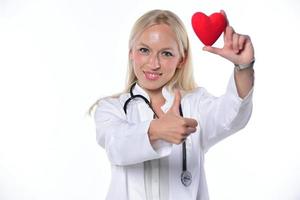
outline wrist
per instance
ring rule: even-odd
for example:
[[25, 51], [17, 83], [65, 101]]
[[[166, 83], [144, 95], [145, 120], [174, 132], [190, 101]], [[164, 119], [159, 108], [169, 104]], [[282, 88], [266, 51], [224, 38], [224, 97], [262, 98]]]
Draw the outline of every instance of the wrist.
[[238, 71], [243, 70], [248, 68], [252, 68], [253, 67], [255, 62], [255, 58], [253, 58], [250, 63], [244, 64], [235, 64], [234, 62], [235, 69]]
[[158, 120], [159, 119], [153, 119], [150, 123], [150, 125], [148, 131], [148, 136], [151, 144], [159, 139], [159, 138], [158, 134], [159, 135], [156, 127], [159, 127]]

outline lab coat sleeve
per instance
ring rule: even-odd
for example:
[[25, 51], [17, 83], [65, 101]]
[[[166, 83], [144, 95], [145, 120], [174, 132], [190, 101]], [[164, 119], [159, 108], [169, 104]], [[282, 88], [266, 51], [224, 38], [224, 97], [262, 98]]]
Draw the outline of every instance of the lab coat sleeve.
[[198, 100], [199, 107], [198, 108], [200, 126], [202, 126], [201, 143], [202, 147], [205, 152], [212, 146], [221, 140], [236, 132], [245, 127], [249, 120], [252, 112], [252, 103], [253, 87], [249, 92], [245, 98], [241, 99], [238, 94], [234, 78], [234, 75], [232, 75], [229, 81], [226, 92], [225, 94], [219, 97], [214, 97], [204, 90], [201, 96], [205, 96], [204, 100]]
[[171, 151], [171, 147], [166, 148], [162, 151], [159, 149], [154, 149], [150, 143], [148, 135], [148, 131], [151, 120], [141, 122], [137, 123], [130, 123], [126, 120], [126, 116], [120, 103], [117, 98], [107, 98], [100, 101], [97, 108], [95, 112], [96, 134], [98, 144], [103, 147], [106, 151], [111, 164], [116, 165], [128, 165], [140, 163], [149, 160], [156, 159], [168, 155]]

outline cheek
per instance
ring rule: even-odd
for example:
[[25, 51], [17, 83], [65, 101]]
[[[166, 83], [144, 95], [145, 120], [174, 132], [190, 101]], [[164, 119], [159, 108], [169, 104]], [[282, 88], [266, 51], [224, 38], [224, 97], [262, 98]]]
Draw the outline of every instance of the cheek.
[[177, 61], [179, 60], [172, 60], [164, 62], [165, 70], [169, 72], [175, 72], [175, 71], [177, 67], [179, 62]]
[[145, 62], [143, 56], [139, 55], [141, 54], [133, 53], [131, 57], [131, 60], [133, 68], [134, 73], [136, 77], [139, 77], [141, 75], [142, 71], [142, 69], [141, 69]]
[[145, 64], [145, 58], [141, 55], [137, 53], [133, 53], [131, 59], [133, 63], [136, 67], [137, 64], [138, 66], [143, 64], [144, 62]]

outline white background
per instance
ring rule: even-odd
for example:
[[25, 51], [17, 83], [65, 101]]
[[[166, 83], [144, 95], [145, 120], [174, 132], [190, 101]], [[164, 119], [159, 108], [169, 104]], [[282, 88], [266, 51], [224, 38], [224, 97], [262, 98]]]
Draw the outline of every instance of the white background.
[[[134, 21], [144, 12], [154, 8], [168, 9], [177, 13], [187, 26], [192, 45], [195, 73], [198, 84], [217, 96], [224, 92], [229, 77], [233, 69], [232, 64], [221, 58], [202, 51], [202, 45], [191, 29], [190, 20], [193, 13], [199, 10], [208, 14], [224, 9], [227, 13], [230, 22], [237, 32], [251, 35], [255, 48], [257, 60], [255, 64], [256, 74], [253, 115], [247, 127], [243, 130], [213, 147], [206, 155], [206, 170], [211, 200], [300, 200], [300, 123], [299, 70], [300, 0], [290, 0], [247, 1], [239, 0], [200, 0], [196, 1], [166, 0], [139, 1], [135, 0], [86, 1], [72, 0], [0, 0], [0, 200], [97, 200], [105, 198], [110, 179], [110, 167], [104, 151], [96, 144], [94, 120], [85, 114], [88, 109], [98, 98], [120, 92], [124, 87], [127, 59], [127, 44], [129, 32]], [[221, 37], [215, 46], [222, 46]]]

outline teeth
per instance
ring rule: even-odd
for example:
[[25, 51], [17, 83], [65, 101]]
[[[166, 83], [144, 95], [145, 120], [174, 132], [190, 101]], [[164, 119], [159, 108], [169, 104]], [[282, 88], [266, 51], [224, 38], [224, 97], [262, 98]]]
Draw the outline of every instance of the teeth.
[[156, 74], [150, 74], [152, 73], [149, 74], [151, 78], [152, 76], [154, 78], [159, 76]]
[[160, 74], [157, 73], [145, 72], [145, 74], [148, 79], [155, 80], [159, 78]]

